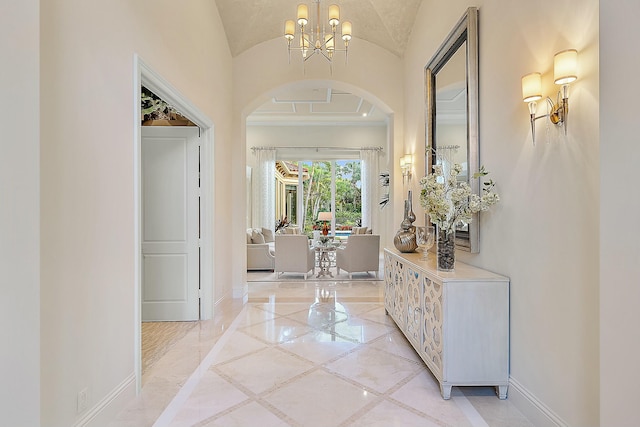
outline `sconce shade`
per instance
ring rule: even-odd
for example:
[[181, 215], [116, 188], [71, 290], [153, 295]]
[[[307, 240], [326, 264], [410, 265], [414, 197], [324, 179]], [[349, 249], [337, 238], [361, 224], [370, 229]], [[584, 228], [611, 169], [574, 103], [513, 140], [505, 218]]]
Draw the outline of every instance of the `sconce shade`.
[[569, 84], [577, 79], [577, 51], [574, 49], [569, 49], [557, 53], [554, 57], [554, 82], [559, 85]]
[[524, 102], [534, 102], [541, 99], [542, 97], [541, 74], [536, 72], [525, 75], [522, 78], [522, 94]]
[[317, 220], [320, 221], [331, 221], [332, 219], [332, 213], [330, 212], [320, 212], [319, 211]]
[[400, 158], [400, 165], [401, 169], [407, 169], [411, 167], [413, 162], [413, 155], [411, 154], [406, 154]]

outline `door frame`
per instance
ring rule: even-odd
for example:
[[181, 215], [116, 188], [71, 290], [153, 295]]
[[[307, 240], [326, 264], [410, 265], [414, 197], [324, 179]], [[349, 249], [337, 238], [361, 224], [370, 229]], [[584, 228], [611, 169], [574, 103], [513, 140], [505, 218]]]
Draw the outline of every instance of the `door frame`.
[[213, 195], [214, 139], [214, 125], [212, 120], [201, 111], [166, 80], [149, 66], [138, 54], [134, 54], [133, 114], [134, 122], [134, 269], [134, 362], [137, 392], [141, 391], [141, 309], [142, 263], [141, 249], [142, 233], [141, 191], [142, 187], [141, 172], [141, 89], [143, 85], [168, 103], [172, 105], [201, 129], [200, 184], [200, 225], [201, 229], [200, 264], [200, 320], [213, 318], [214, 285], [213, 264], [214, 255], [213, 238], [213, 229], [214, 199]]

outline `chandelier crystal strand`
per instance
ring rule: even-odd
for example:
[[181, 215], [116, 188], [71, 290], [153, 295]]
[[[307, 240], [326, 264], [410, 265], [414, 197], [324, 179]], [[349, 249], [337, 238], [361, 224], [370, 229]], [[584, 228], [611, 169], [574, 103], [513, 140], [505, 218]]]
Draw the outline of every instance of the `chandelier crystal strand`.
[[[315, 30], [309, 31], [307, 25], [310, 24], [309, 15], [309, 7], [305, 4], [299, 4], [297, 8], [297, 21], [289, 20], [285, 21], [285, 27], [284, 36], [287, 41], [289, 62], [291, 61], [291, 50], [300, 50], [303, 64], [310, 58], [316, 54], [323, 57], [329, 62], [331, 71], [335, 51], [341, 51], [345, 52], [345, 64], [347, 64], [348, 45], [352, 37], [352, 25], [350, 21], [346, 21], [342, 23], [342, 39], [344, 43], [344, 48], [338, 48], [336, 38], [337, 33], [340, 22], [340, 10], [338, 5], [334, 4], [329, 5], [327, 12], [327, 21], [331, 30], [325, 32], [325, 26], [321, 24], [320, 15], [321, 9], [320, 4], [320, 0], [314, 0], [316, 8]], [[294, 39], [298, 39], [299, 46], [292, 46]], [[299, 37], [296, 36], [296, 21], [299, 28]], [[311, 24], [315, 23], [311, 20]]]

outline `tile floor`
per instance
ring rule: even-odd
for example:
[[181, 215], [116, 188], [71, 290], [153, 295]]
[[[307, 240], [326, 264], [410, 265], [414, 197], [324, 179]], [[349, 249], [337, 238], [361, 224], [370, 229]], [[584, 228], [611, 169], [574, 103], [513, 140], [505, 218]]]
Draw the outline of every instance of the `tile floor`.
[[384, 311], [381, 281], [321, 282], [288, 282], [250, 283], [249, 303], [243, 306], [236, 301], [217, 310], [215, 320], [200, 322], [144, 374], [142, 393], [112, 422], [111, 427], [244, 426], [531, 426], [509, 400], [500, 401], [490, 387], [454, 387], [451, 400], [441, 399], [437, 382]]

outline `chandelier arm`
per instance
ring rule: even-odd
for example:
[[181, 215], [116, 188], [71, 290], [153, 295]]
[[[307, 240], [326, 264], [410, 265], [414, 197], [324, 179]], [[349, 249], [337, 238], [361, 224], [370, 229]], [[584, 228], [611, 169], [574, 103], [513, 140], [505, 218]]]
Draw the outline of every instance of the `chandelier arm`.
[[305, 62], [314, 55], [316, 54], [316, 50], [314, 48], [310, 54], [307, 54], [307, 56], [303, 58]]

